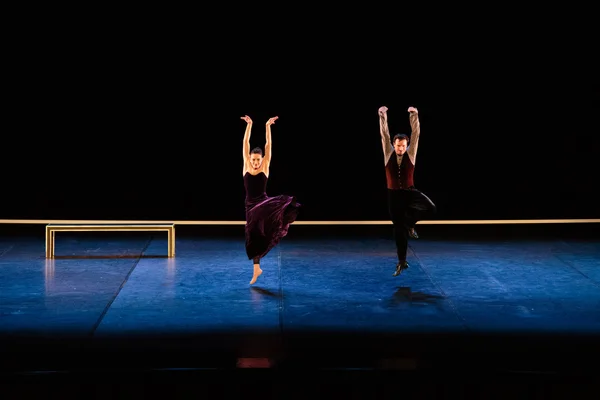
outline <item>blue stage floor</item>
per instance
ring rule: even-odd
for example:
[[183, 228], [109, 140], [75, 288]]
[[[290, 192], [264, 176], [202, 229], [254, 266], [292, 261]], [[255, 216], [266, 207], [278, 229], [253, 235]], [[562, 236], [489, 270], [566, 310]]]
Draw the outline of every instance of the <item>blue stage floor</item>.
[[303, 330], [312, 331], [434, 333], [600, 333], [600, 241], [587, 239], [525, 238], [420, 239], [411, 241], [409, 259], [412, 266], [399, 277], [393, 277], [395, 254], [393, 240], [380, 237], [287, 237], [262, 262], [263, 275], [251, 286], [252, 264], [245, 256], [242, 237], [177, 236], [176, 258], [165, 258], [168, 243], [162, 235], [110, 233], [58, 233], [56, 240], [56, 260], [45, 260], [43, 237], [29, 236], [0, 237], [0, 332], [4, 334], [65, 334], [97, 337], [128, 334], [234, 332], [241, 330], [280, 333]]
[[457, 227], [447, 227], [440, 233], [425, 227], [419, 229], [420, 239], [410, 241], [409, 270], [394, 278], [395, 254], [393, 239], [385, 232], [312, 235], [298, 226], [262, 261], [263, 276], [251, 287], [252, 263], [245, 257], [242, 227], [232, 227], [233, 234], [217, 235], [178, 231], [175, 258], [168, 259], [166, 235], [107, 233], [57, 233], [55, 260], [46, 260], [42, 227], [0, 236], [0, 327], [5, 353], [32, 355], [4, 365], [5, 369], [70, 369], [86, 351], [95, 351], [94, 362], [124, 351], [153, 356], [143, 364], [138, 357], [123, 357], [115, 366], [214, 368], [236, 365], [240, 357], [268, 358], [271, 366], [416, 369], [423, 367], [462, 368], [550, 369], [565, 368], [587, 370], [579, 360], [600, 355], [600, 240], [597, 235], [522, 235], [523, 228], [457, 235]]

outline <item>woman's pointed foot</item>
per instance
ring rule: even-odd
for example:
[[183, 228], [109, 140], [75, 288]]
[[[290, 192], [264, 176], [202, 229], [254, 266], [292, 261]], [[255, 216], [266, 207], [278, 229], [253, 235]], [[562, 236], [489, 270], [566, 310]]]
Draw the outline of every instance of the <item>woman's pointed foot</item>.
[[259, 268], [257, 269], [255, 269], [254, 272], [252, 280], [250, 281], [250, 285], [254, 284], [257, 280], [260, 275], [261, 275], [263, 271]]

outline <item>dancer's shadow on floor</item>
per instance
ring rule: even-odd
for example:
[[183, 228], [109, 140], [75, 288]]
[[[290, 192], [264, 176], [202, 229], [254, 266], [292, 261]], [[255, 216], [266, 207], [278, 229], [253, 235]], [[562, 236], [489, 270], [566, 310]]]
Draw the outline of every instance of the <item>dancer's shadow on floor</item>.
[[445, 297], [440, 295], [433, 295], [421, 292], [413, 292], [410, 287], [397, 287], [397, 289], [392, 296], [391, 301], [393, 304], [408, 303], [425, 303], [434, 304], [441, 300], [445, 299]]
[[266, 289], [259, 287], [254, 286], [250, 287], [252, 295], [253, 300], [258, 300], [262, 298], [275, 299], [282, 299], [283, 297], [282, 293], [272, 291], [268, 289]]

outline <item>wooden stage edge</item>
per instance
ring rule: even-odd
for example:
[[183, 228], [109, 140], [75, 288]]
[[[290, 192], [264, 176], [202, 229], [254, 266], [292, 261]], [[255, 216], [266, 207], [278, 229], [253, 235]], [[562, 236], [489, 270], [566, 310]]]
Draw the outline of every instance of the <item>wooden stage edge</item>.
[[[204, 225], [222, 226], [231, 225], [245, 225], [245, 221], [235, 220], [228, 221], [210, 220], [200, 220], [196, 221], [190, 220], [97, 220], [80, 220], [26, 219], [0, 219], [0, 224], [38, 224], [42, 225], [51, 224], [132, 224], [167, 224], [199, 226]], [[419, 221], [417, 225], [486, 225], [509, 224], [570, 224], [593, 223], [600, 223], [600, 219], [521, 219], [517, 220], [429, 220]], [[379, 221], [375, 220], [365, 220], [345, 221], [337, 220], [327, 221], [323, 220], [305, 221], [300, 220], [293, 223], [293, 225], [373, 225], [391, 225], [391, 221], [383, 220]]]

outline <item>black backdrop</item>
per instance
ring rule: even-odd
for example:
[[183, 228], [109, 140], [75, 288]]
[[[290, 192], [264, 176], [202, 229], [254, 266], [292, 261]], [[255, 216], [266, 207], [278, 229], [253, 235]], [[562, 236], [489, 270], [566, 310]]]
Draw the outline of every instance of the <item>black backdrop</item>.
[[294, 194], [304, 206], [301, 220], [343, 220], [386, 219], [385, 182], [377, 113], [378, 106], [388, 105], [391, 133], [410, 132], [407, 107], [419, 108], [422, 132], [417, 159], [416, 185], [438, 205], [438, 219], [600, 218], [600, 198], [595, 185], [598, 155], [598, 84], [566, 77], [545, 78], [520, 64], [500, 65], [498, 59], [467, 59], [447, 61], [442, 53], [431, 53], [417, 63], [408, 55], [397, 62], [382, 56], [379, 49], [366, 46], [289, 43], [285, 46], [238, 48], [236, 43], [188, 47], [143, 40], [98, 38], [81, 40], [72, 35], [68, 41], [52, 41], [39, 37], [18, 48], [8, 64], [12, 71], [5, 76], [7, 102], [2, 141], [2, 204], [0, 218], [33, 218], [243, 220], [242, 141], [245, 123], [239, 118], [247, 113], [255, 120], [251, 146], [264, 145], [264, 123], [270, 116], [280, 116], [273, 128], [273, 157], [268, 192]]

